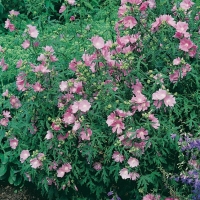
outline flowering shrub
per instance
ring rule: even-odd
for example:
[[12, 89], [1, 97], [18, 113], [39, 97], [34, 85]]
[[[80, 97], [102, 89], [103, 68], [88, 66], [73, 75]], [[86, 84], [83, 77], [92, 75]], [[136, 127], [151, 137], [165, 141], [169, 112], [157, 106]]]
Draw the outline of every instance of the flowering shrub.
[[[82, 199], [86, 197], [90, 199], [134, 199], [139, 200], [168, 199], [186, 199], [191, 197], [190, 187], [177, 182], [172, 177], [181, 173], [180, 162], [190, 160], [180, 150], [178, 141], [182, 133], [190, 133], [195, 137], [199, 130], [198, 108], [199, 76], [199, 14], [193, 2], [189, 0], [173, 2], [173, 6], [167, 2], [162, 2], [135, 0], [122, 0], [118, 12], [119, 21], [115, 25], [116, 35], [110, 37], [107, 41], [97, 33], [89, 39], [90, 44], [80, 56], [79, 51], [69, 59], [63, 58], [59, 48], [55, 49], [54, 45], [47, 42], [38, 42], [42, 31], [32, 24], [27, 24], [23, 30], [23, 37], [20, 41], [21, 50], [30, 51], [31, 59], [25, 61], [20, 58], [15, 64], [17, 70], [14, 84], [8, 84], [3, 78], [2, 83], [1, 111], [0, 122], [1, 159], [0, 174], [1, 179], [8, 177], [8, 181], [12, 184], [19, 185], [23, 179], [34, 182], [42, 191], [47, 193], [50, 199], [61, 199], [67, 196]], [[14, 34], [19, 31], [17, 19], [20, 14], [16, 11], [12, 11], [11, 17], [6, 20], [4, 27]], [[2, 56], [0, 65], [4, 74], [9, 73], [9, 67], [4, 58], [5, 49], [1, 46], [0, 51]], [[58, 13], [64, 13], [66, 6], [62, 5]], [[68, 0], [69, 6], [75, 6], [76, 1]], [[63, 34], [61, 43], [65, 43]]]

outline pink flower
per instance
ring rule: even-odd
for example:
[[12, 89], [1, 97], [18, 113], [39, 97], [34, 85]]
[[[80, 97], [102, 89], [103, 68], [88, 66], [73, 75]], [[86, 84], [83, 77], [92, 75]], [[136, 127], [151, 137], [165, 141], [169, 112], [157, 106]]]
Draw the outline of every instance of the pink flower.
[[20, 162], [23, 163], [30, 155], [29, 150], [22, 150], [21, 154], [20, 155]]
[[66, 6], [64, 5], [63, 4], [60, 8], [59, 13], [63, 13], [66, 9]]
[[0, 62], [0, 66], [2, 66], [2, 71], [6, 71], [8, 68], [8, 66], [5, 62], [4, 58], [2, 58]]
[[67, 2], [71, 5], [75, 5], [75, 0], [67, 0]]
[[34, 47], [38, 47], [39, 46], [39, 42], [34, 42], [33, 45]]
[[132, 113], [128, 111], [129, 112], [126, 112], [122, 110], [116, 109], [116, 113], [119, 117], [123, 117], [132, 116], [133, 114]]
[[51, 72], [51, 70], [50, 70], [42, 64], [41, 64], [37, 66], [32, 67], [34, 68], [33, 71], [34, 72], [40, 72], [44, 74], [47, 73]]
[[22, 59], [20, 59], [17, 63], [16, 68], [20, 68], [21, 67], [23, 63]]
[[14, 96], [11, 96], [10, 99], [10, 103], [12, 107], [17, 109], [22, 106], [21, 105], [21, 104], [18, 98]]
[[31, 177], [29, 173], [24, 173], [29, 182], [31, 182]]
[[188, 23], [184, 22], [177, 22], [176, 27], [176, 31], [180, 33], [184, 33], [182, 34], [186, 33], [186, 32], [188, 28]]
[[131, 16], [126, 16], [128, 17], [124, 17], [123, 21], [124, 27], [132, 29], [135, 25], [136, 27], [137, 22], [135, 18]]
[[173, 65], [179, 65], [181, 63], [181, 59], [179, 57], [173, 60]]
[[76, 61], [76, 59], [73, 59], [69, 64], [69, 69], [73, 70], [71, 71], [76, 71], [76, 67], [79, 62]]
[[159, 90], [152, 94], [152, 99], [155, 100], [162, 100], [166, 97], [167, 93], [167, 91], [165, 90], [159, 89]]
[[45, 63], [47, 59], [45, 55], [44, 54], [40, 54], [40, 56], [38, 56], [37, 61], [41, 61]]
[[131, 100], [131, 102], [138, 104], [140, 104], [146, 102], [146, 97], [142, 94], [136, 94], [136, 96], [133, 96]]
[[61, 81], [60, 86], [59, 84], [60, 89], [62, 92], [67, 90], [68, 88], [68, 82], [66, 81]]
[[79, 102], [75, 101], [73, 105], [71, 105], [72, 113], [76, 113], [79, 109]]
[[25, 91], [28, 89], [25, 87], [29, 87], [29, 85], [26, 81], [26, 74], [22, 73], [20, 73], [17, 77], [16, 83], [17, 87], [18, 90], [21, 91]]
[[33, 86], [32, 84], [32, 88], [33, 88], [35, 92], [41, 92], [45, 89], [43, 88], [42, 88], [41, 84], [38, 82], [36, 82]]
[[139, 9], [141, 11], [145, 11], [147, 8], [149, 4], [149, 3], [150, 2], [146, 1], [142, 3]]
[[197, 47], [198, 46], [194, 45], [189, 49], [189, 55], [190, 57], [194, 57], [196, 55]]
[[93, 165], [93, 168], [98, 171], [102, 169], [102, 167], [101, 163], [97, 162], [96, 161]]
[[137, 173], [135, 172], [128, 174], [130, 175], [130, 179], [133, 180], [135, 180], [141, 176]]
[[75, 16], [71, 16], [70, 19], [70, 21], [75, 21], [76, 17], [75, 19]]
[[53, 138], [53, 133], [51, 131], [47, 131], [47, 133], [45, 137], [45, 139], [49, 140]]
[[168, 197], [169, 198], [165, 198], [165, 200], [180, 200], [178, 198]]
[[125, 129], [124, 123], [119, 119], [120, 120], [115, 120], [112, 124], [111, 126], [113, 127], [112, 130], [113, 134], [115, 132], [117, 132], [117, 134], [118, 134], [122, 133], [122, 129]]
[[[125, 0], [125, 1], [130, 3], [133, 4], [138, 5], [142, 3], [142, 0]], [[123, 1], [124, 0], [122, 0], [122, 1]]]
[[3, 116], [6, 118], [12, 118], [9, 111], [3, 111]]
[[74, 115], [73, 114], [69, 112], [65, 112], [63, 116], [63, 120], [62, 121], [67, 124], [73, 124], [74, 123], [76, 119]]
[[154, 104], [157, 109], [161, 107], [163, 103], [162, 101], [156, 100], [155, 100], [153, 104]]
[[22, 46], [25, 50], [26, 49], [30, 47], [30, 41], [29, 40], [25, 40], [22, 44]]
[[119, 18], [123, 16], [127, 10], [127, 8], [125, 4], [123, 4], [123, 5], [119, 7], [118, 12], [118, 16]]
[[63, 163], [62, 167], [60, 167], [57, 171], [57, 177], [63, 178], [62, 177], [66, 174], [64, 173], [69, 173], [70, 172], [72, 168], [70, 164], [68, 163], [64, 164]]
[[184, 50], [182, 51], [188, 52], [191, 47], [192, 49], [193, 45], [193, 44], [191, 40], [189, 39], [184, 38], [180, 40], [179, 49]]
[[62, 167], [58, 169], [57, 172], [57, 177], [58, 177], [62, 178], [65, 174], [65, 172], [63, 168]]
[[5, 127], [8, 126], [9, 119], [7, 118], [2, 118], [0, 121], [0, 125], [5, 126]]
[[141, 138], [143, 140], [146, 138], [144, 137], [148, 135], [148, 131], [143, 128], [139, 128], [141, 129], [136, 130], [137, 138]]
[[16, 149], [16, 148], [18, 145], [18, 140], [15, 138], [13, 139], [8, 140], [10, 141], [10, 146], [12, 149]]
[[58, 131], [61, 129], [60, 125], [56, 124], [53, 122], [51, 126], [53, 130]]
[[55, 62], [59, 60], [58, 59], [55, 55], [50, 55], [50, 60], [51, 62]]
[[186, 11], [191, 8], [194, 3], [190, 0], [183, 0], [180, 4], [180, 8], [181, 8]]
[[8, 89], [6, 89], [6, 91], [2, 93], [2, 96], [8, 97]]
[[160, 196], [155, 196], [152, 194], [148, 194], [144, 196], [142, 200], [160, 200]]
[[87, 134], [86, 131], [81, 131], [80, 134], [80, 138], [83, 140], [90, 140], [90, 138], [92, 134], [92, 130], [91, 129], [87, 129]]
[[181, 73], [182, 77], [183, 77], [187, 75], [187, 72], [191, 71], [191, 66], [188, 64], [187, 64], [181, 68], [182, 74]]
[[155, 114], [150, 114], [148, 118], [149, 118], [149, 120], [153, 122], [151, 125], [153, 128], [158, 129], [158, 128], [160, 125], [159, 120], [153, 115]]
[[151, 31], [153, 32], [158, 31], [159, 26], [161, 25], [161, 22], [160, 18], [156, 18], [156, 21], [151, 24]]
[[104, 46], [105, 45], [104, 42], [103, 38], [98, 36], [95, 36], [91, 38], [91, 40], [93, 44], [94, 47], [98, 49], [102, 49]]
[[175, 70], [173, 74], [172, 75], [171, 73], [169, 77], [171, 82], [173, 83], [177, 82], [180, 76], [180, 74], [179, 70]]
[[121, 169], [119, 173], [123, 180], [124, 179], [129, 179], [130, 177], [129, 172], [128, 174], [128, 169], [124, 168], [122, 169]]
[[128, 161], [128, 163], [130, 166], [131, 167], [137, 167], [139, 164], [139, 162], [136, 158], [130, 157]]
[[29, 35], [33, 38], [37, 38], [38, 34], [39, 34], [37, 28], [36, 30], [36, 26], [28, 25], [27, 24], [28, 28], [28, 31]]
[[161, 22], [165, 22], [171, 26], [175, 28], [176, 26], [176, 22], [175, 22], [173, 17], [170, 15], [161, 15], [160, 18]]
[[170, 95], [168, 93], [164, 100], [165, 105], [168, 107], [168, 106], [173, 107], [176, 102], [175, 99], [176, 98], [172, 96], [174, 95]]
[[152, 8], [156, 8], [156, 4], [155, 0], [147, 0], [149, 4], [149, 6], [152, 10]]
[[35, 169], [40, 167], [41, 165], [42, 167], [42, 162], [38, 159], [36, 158], [34, 158], [30, 160], [30, 163], [31, 167]]
[[114, 122], [116, 119], [116, 115], [113, 113], [112, 113], [107, 117], [107, 121], [106, 122], [108, 126], [111, 126]]
[[9, 14], [14, 16], [18, 16], [20, 13], [17, 11], [12, 10], [8, 12], [10, 13]]
[[78, 130], [79, 129], [81, 125], [79, 121], [75, 121], [74, 125], [72, 129], [73, 132], [74, 130], [74, 132]]
[[91, 104], [86, 100], [81, 100], [80, 102], [79, 100], [79, 105], [78, 106], [80, 111], [85, 112], [89, 111], [89, 110], [91, 106]]
[[15, 30], [15, 27], [13, 23], [12, 25], [9, 19], [8, 18], [5, 22], [5, 28], [10, 30], [11, 32]]
[[120, 162], [121, 164], [124, 160], [124, 156], [119, 153], [118, 151], [114, 151], [114, 154], [113, 152], [112, 158], [113, 158], [115, 162]]
[[71, 171], [72, 167], [70, 163], [65, 163], [67, 164], [63, 164], [62, 167], [62, 168], [65, 173], [69, 173]]

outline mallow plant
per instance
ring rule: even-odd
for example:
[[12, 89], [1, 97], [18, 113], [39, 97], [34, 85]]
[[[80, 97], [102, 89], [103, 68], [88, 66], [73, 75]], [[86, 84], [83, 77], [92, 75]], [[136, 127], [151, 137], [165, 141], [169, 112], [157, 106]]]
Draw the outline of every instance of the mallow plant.
[[[28, 24], [26, 28], [21, 46], [24, 50], [31, 49], [35, 52], [35, 61], [27, 61], [19, 60], [16, 64], [18, 70], [15, 85], [4, 85], [1, 100], [0, 134], [1, 146], [1, 160], [0, 175], [1, 179], [8, 177], [9, 182], [17, 185], [23, 180], [31, 181], [48, 194], [49, 199], [63, 199], [67, 197], [74, 199], [120, 199], [153, 200], [157, 199], [174, 200], [190, 198], [193, 191], [191, 187], [178, 182], [173, 177], [181, 175], [180, 161], [187, 163], [190, 159], [181, 152], [179, 140], [183, 133], [196, 137], [199, 130], [199, 100], [198, 96], [199, 90], [199, 25], [200, 27], [198, 9], [192, 1], [188, 0], [169, 2], [157, 2], [153, 0], [122, 0], [118, 12], [119, 19], [114, 28], [116, 34], [115, 41], [110, 40], [106, 41], [99, 35], [95, 35], [90, 39], [91, 45], [84, 53], [81, 59], [75, 57], [69, 63], [65, 70], [59, 70], [59, 60], [52, 44], [37, 49], [36, 39], [40, 36], [36, 26]], [[7, 19], [4, 26], [11, 31], [17, 30], [11, 19]], [[0, 64], [5, 74], [8, 67], [2, 58]], [[15, 10], [12, 15], [17, 15]], [[76, 2], [70, 0], [71, 4]]]

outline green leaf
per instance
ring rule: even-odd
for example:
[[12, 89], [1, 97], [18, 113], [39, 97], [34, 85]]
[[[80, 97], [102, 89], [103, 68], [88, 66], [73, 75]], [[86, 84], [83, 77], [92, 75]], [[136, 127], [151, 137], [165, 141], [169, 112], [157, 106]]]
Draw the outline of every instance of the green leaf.
[[11, 176], [8, 178], [8, 182], [12, 185], [14, 182], [14, 181]]
[[84, 1], [85, 6], [91, 9], [92, 11], [94, 9], [92, 5], [88, 2], [86, 2]]
[[7, 169], [7, 165], [3, 165], [5, 164], [1, 165], [0, 170], [0, 177], [4, 175], [6, 173]]
[[7, 164], [8, 163], [9, 157], [5, 154], [1, 154], [0, 157], [2, 165], [3, 164]]
[[15, 181], [14, 184], [15, 186], [19, 186], [20, 185], [22, 181], [22, 177], [20, 176], [18, 176]]

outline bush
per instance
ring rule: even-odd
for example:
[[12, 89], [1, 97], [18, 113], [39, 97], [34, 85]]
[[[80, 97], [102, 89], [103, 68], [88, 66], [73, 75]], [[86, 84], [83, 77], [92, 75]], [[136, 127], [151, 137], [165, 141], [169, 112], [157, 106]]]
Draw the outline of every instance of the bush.
[[[174, 177], [182, 172], [190, 159], [181, 150], [179, 140], [183, 134], [198, 137], [199, 125], [199, 97], [199, 47], [199, 14], [195, 5], [178, 1], [172, 5], [166, 1], [155, 2], [151, 0], [144, 2], [137, 0], [125, 1], [121, 3], [118, 12], [119, 21], [115, 25], [116, 36], [110, 31], [108, 26], [106, 33], [104, 27], [95, 25], [96, 21], [76, 17], [65, 27], [58, 25], [47, 29], [41, 26], [39, 30], [34, 24], [29, 24], [25, 27], [17, 13], [13, 12], [6, 21], [6, 26], [18, 39], [15, 45], [21, 45], [15, 58], [4, 46], [0, 48], [2, 56], [1, 65], [3, 72], [1, 105], [0, 132], [1, 149], [0, 154], [1, 161], [0, 174], [1, 179], [7, 178], [11, 184], [18, 185], [24, 180], [32, 181], [44, 193], [48, 194], [49, 199], [63, 199], [69, 197], [73, 199], [121, 199], [188, 199], [192, 198], [191, 187], [175, 181]], [[63, 4], [61, 17], [68, 16], [69, 12]], [[77, 10], [72, 0], [71, 8]], [[15, 73], [16, 83], [12, 80]], [[99, 20], [100, 25], [106, 22]], [[23, 60], [21, 53], [24, 48]], [[103, 39], [105, 33], [107, 42]], [[8, 73], [11, 79], [6, 79]], [[113, 23], [111, 17], [109, 25]], [[81, 26], [81, 30], [77, 30]]]

